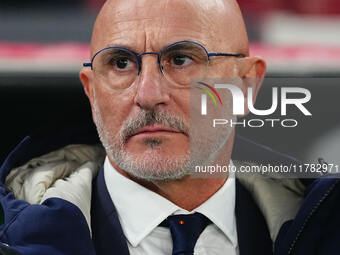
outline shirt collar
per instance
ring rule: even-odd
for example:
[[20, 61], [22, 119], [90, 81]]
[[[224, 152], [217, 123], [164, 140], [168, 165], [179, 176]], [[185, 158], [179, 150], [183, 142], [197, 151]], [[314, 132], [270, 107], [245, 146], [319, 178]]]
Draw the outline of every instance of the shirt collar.
[[232, 173], [222, 187], [217, 192], [201, 205], [191, 212], [184, 210], [158, 194], [127, 178], [114, 169], [106, 156], [104, 167], [104, 177], [109, 194], [117, 210], [119, 219], [124, 233], [127, 239], [134, 248], [163, 221], [167, 217], [172, 214], [187, 214], [195, 212], [201, 213], [210, 219], [230, 240], [235, 248], [237, 245], [237, 236], [235, 214], [235, 179]]
[[[230, 170], [229, 176], [227, 180], [221, 188], [212, 196], [206, 201], [193, 211], [198, 212], [204, 215], [208, 218], [229, 238], [235, 248], [238, 242], [237, 237], [236, 219], [235, 210], [236, 187], [235, 180], [235, 174]], [[233, 163], [230, 159], [230, 169], [232, 169]]]

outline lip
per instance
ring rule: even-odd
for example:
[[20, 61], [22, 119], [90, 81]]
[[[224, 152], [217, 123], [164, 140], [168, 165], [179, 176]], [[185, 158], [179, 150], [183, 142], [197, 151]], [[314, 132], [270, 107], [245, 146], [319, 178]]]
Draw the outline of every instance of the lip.
[[147, 126], [136, 130], [132, 136], [143, 135], [151, 135], [165, 133], [183, 133], [175, 129], [158, 125], [154, 125], [152, 126]]

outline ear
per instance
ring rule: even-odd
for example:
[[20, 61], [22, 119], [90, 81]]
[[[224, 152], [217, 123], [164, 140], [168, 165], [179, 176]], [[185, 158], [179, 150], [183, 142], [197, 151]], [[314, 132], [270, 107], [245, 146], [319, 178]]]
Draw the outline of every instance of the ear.
[[80, 70], [79, 77], [82, 83], [85, 93], [89, 99], [92, 105], [93, 97], [93, 92], [92, 83], [93, 77], [92, 70], [88, 68], [85, 67]]
[[94, 96], [94, 90], [93, 73], [91, 69], [89, 68], [83, 67], [85, 68], [82, 68], [79, 74], [79, 77], [83, 86], [85, 93], [87, 96], [89, 100], [91, 106], [93, 122], [94, 121], [95, 123], [95, 119], [93, 114]]
[[249, 113], [248, 102], [248, 89], [251, 88], [252, 90], [252, 101], [254, 106], [256, 99], [256, 98], [260, 89], [265, 75], [266, 69], [266, 65], [265, 61], [260, 58], [256, 57], [246, 57], [241, 60], [242, 64], [240, 65], [239, 74], [243, 81], [243, 85], [242, 88], [244, 95], [244, 99], [245, 106], [244, 104], [245, 113], [244, 115], [239, 117], [241, 117], [245, 116]]

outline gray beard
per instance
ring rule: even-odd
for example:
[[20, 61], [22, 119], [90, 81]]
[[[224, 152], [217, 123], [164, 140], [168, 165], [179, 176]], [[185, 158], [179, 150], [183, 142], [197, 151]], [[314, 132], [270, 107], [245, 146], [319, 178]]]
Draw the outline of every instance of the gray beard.
[[183, 156], [177, 156], [170, 155], [166, 158], [158, 156], [155, 152], [163, 143], [162, 139], [154, 138], [148, 138], [143, 141], [147, 148], [142, 154], [138, 155], [133, 154], [125, 150], [125, 145], [127, 141], [133, 134], [139, 128], [157, 123], [167, 127], [173, 128], [189, 136], [189, 126], [184, 120], [177, 116], [158, 111], [150, 110], [142, 110], [138, 115], [128, 119], [124, 122], [118, 134], [114, 135], [105, 126], [95, 99], [94, 109], [96, 124], [99, 136], [108, 156], [118, 167], [134, 177], [147, 181], [168, 181], [180, 179], [189, 174], [195, 169], [195, 166], [211, 163], [216, 156], [219, 150], [221, 149], [230, 133], [222, 139], [218, 139], [220, 142], [211, 141], [212, 146], [207, 146], [207, 142], [197, 130], [191, 128], [190, 133], [190, 148]]

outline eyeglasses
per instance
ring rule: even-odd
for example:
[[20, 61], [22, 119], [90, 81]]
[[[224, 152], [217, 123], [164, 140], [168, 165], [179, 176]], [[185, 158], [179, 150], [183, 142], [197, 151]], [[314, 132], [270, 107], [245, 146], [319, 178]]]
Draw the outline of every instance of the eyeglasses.
[[97, 52], [92, 58], [90, 63], [84, 63], [83, 67], [90, 67], [95, 73], [100, 75], [111, 88], [116, 89], [124, 89], [130, 87], [134, 82], [137, 76], [140, 74], [142, 65], [142, 56], [147, 54], [157, 56], [159, 67], [159, 69], [166, 79], [177, 86], [183, 87], [190, 86], [191, 79], [196, 78], [204, 78], [206, 74], [211, 57], [218, 56], [222, 56], [242, 58], [246, 56], [242, 54], [224, 53], [209, 53], [204, 46], [196, 42], [190, 41], [179, 41], [166, 46], [160, 53], [154, 52], [145, 52], [137, 54], [126, 48], [120, 47], [107, 47]]

